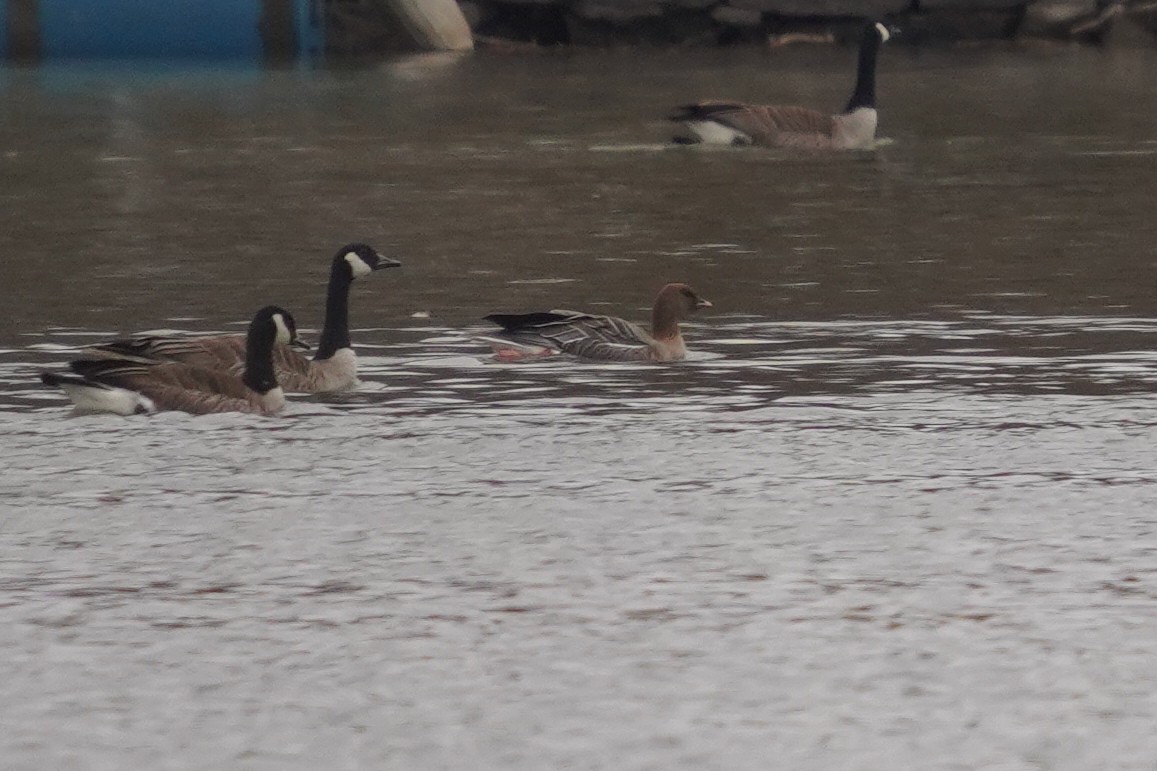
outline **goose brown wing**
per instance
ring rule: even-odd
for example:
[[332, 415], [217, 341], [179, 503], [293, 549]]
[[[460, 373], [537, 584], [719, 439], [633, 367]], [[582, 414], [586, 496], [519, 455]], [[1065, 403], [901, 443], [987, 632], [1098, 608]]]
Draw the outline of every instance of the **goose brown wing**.
[[150, 399], [159, 409], [181, 411], [193, 414], [207, 414], [227, 412], [240, 412], [264, 414], [277, 411], [276, 400], [267, 402], [264, 397], [249, 389], [238, 376], [221, 371], [194, 367], [178, 362], [155, 361], [148, 363], [137, 361], [104, 359], [100, 360], [77, 360], [70, 363], [71, 370], [90, 381], [133, 391]]
[[238, 375], [225, 371], [188, 365], [181, 362], [157, 360], [151, 362], [107, 359], [101, 360], [82, 360], [70, 361], [70, 368], [77, 374], [94, 381], [139, 392], [157, 401], [152, 394], [157, 389], [166, 389], [167, 396], [172, 396], [170, 389], [246, 400], [253, 393]]
[[293, 347], [283, 343], [276, 343], [273, 348], [272, 358], [278, 381], [286, 391], [309, 393], [327, 390], [323, 383], [325, 373], [320, 365], [313, 360], [304, 356]]
[[85, 354], [105, 358], [119, 359], [133, 357], [141, 359], [163, 359], [182, 362], [196, 367], [229, 369], [236, 366], [239, 370], [245, 359], [246, 335], [223, 335], [210, 337], [139, 336], [111, 341], [86, 349]]
[[[244, 335], [225, 335], [212, 337], [190, 337], [140, 336], [112, 341], [85, 349], [85, 355], [100, 358], [139, 361], [143, 363], [153, 363], [157, 360], [175, 361], [197, 368], [218, 370], [239, 377], [244, 369], [246, 339]], [[311, 392], [316, 390], [315, 375], [311, 368], [311, 360], [300, 354], [293, 346], [277, 342], [273, 349], [273, 360], [279, 381], [289, 391]]]
[[685, 121], [706, 120], [714, 121], [746, 134], [755, 142], [761, 144], [775, 144], [781, 134], [817, 135], [831, 137], [834, 127], [834, 116], [813, 109], [795, 106], [755, 105], [737, 102], [715, 101], [682, 107], [677, 119]]
[[228, 412], [239, 412], [263, 414], [267, 412], [262, 406], [255, 394], [249, 392], [243, 397], [183, 388], [179, 386], [160, 383], [148, 383], [134, 389], [139, 393], [149, 398], [162, 409], [186, 412], [192, 414], [210, 414]]
[[495, 315], [485, 317], [503, 327], [501, 337], [523, 345], [551, 348], [580, 357], [616, 361], [645, 360], [651, 357], [652, 338], [637, 325], [619, 318], [594, 315], [562, 310], [546, 313]]

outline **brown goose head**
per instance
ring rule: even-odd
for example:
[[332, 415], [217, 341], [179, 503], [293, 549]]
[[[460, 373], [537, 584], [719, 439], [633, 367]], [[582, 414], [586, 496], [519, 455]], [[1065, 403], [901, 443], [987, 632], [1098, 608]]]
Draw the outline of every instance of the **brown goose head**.
[[700, 309], [712, 307], [712, 303], [698, 295], [689, 285], [681, 283], [672, 283], [666, 285], [659, 293], [654, 304], [652, 316], [652, 333], [656, 339], [670, 338], [679, 335], [678, 322], [688, 317]]

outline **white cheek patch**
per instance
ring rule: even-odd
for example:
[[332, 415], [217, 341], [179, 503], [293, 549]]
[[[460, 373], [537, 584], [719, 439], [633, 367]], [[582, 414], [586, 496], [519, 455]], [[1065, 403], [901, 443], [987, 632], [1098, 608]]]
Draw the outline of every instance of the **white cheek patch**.
[[887, 42], [890, 38], [890, 34], [886, 26], [878, 22], [874, 25], [880, 34], [881, 42]]
[[276, 340], [278, 343], [289, 344], [293, 337], [281, 313], [276, 313], [271, 317], [277, 331]]
[[363, 277], [373, 272], [371, 267], [357, 254], [351, 251], [345, 255], [345, 259], [350, 266], [352, 274], [355, 278]]

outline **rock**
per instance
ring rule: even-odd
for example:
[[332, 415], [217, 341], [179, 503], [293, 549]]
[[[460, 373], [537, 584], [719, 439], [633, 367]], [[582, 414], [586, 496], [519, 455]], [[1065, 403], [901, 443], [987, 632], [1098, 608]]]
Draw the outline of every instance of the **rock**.
[[1016, 34], [1022, 14], [1020, 7], [1004, 10], [960, 10], [946, 9], [934, 12], [910, 14], [902, 22], [904, 40], [910, 43], [991, 40], [1011, 38]]
[[1035, 0], [1027, 8], [1019, 30], [1019, 35], [1028, 36], [1069, 38], [1073, 27], [1086, 19], [1095, 17], [1099, 10], [1097, 0]]
[[[1004, 39], [1020, 34], [1070, 38], [1097, 43], [1108, 29], [1106, 9], [1114, 9], [1123, 19], [1135, 7], [1108, 0], [462, 0], [462, 8], [471, 26], [478, 35], [536, 42], [541, 45], [570, 44], [601, 46], [641, 44], [660, 45], [759, 43], [770, 33], [795, 33], [834, 34], [839, 41], [857, 33], [858, 19], [891, 17], [903, 30], [903, 40], [908, 43]], [[1131, 23], [1157, 26], [1155, 12]], [[420, 0], [387, 0], [396, 4]]]
[[620, 4], [610, 0], [598, 0], [579, 3], [566, 14], [566, 24], [570, 42], [576, 45], [603, 47], [622, 45], [697, 45], [706, 46], [718, 44], [717, 31], [709, 16], [701, 11], [680, 8], [648, 10], [650, 4], [631, 2]]
[[832, 32], [788, 32], [768, 36], [767, 43], [769, 48], [774, 49], [798, 44], [819, 45], [829, 45], [838, 43], [837, 37]]
[[580, 0], [572, 9], [575, 14], [587, 19], [620, 22], [643, 18], [655, 18], [663, 15], [663, 5], [657, 0]]
[[912, 4], [911, 0], [731, 0], [726, 4], [736, 9], [755, 10], [766, 13], [788, 16], [851, 16], [871, 18], [878, 18], [887, 14], [895, 14], [907, 10]]
[[499, 3], [488, 0], [476, 0], [482, 12], [481, 20], [474, 28], [476, 36], [485, 40], [488, 47], [516, 50], [498, 41], [506, 41], [511, 44], [528, 43], [544, 46], [566, 45], [572, 42], [569, 34], [565, 8], [558, 3], [534, 2], [523, 2], [515, 4], [509, 0]]
[[921, 11], [928, 12], [943, 10], [951, 10], [963, 12], [972, 12], [976, 11], [1018, 9], [1025, 7], [1032, 0], [919, 0], [918, 6]]
[[464, 17], [472, 30], [477, 29], [486, 15], [479, 3], [472, 0], [459, 0], [459, 6]]
[[710, 14], [712, 19], [721, 24], [734, 27], [758, 27], [762, 22], [763, 14], [759, 10], [738, 8], [729, 6], [719, 6], [711, 10]]
[[423, 50], [464, 51], [472, 49], [474, 44], [471, 29], [456, 0], [388, 0], [387, 4], [390, 10], [401, 22], [417, 46]]
[[1155, 42], [1153, 36], [1157, 35], [1157, 7], [1138, 4], [1127, 9], [1124, 15], [1114, 26], [1111, 35], [1107, 41], [1114, 45], [1148, 46]]

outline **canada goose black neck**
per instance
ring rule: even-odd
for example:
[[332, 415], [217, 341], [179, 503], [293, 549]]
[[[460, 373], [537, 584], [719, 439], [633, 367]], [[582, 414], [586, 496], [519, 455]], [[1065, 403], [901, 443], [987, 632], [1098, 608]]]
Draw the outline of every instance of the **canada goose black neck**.
[[242, 381], [251, 389], [260, 394], [265, 394], [279, 386], [274, 369], [272, 357], [273, 348], [276, 341], [277, 329], [271, 318], [272, 314], [263, 311], [256, 316], [249, 326], [246, 342], [246, 363]]
[[328, 289], [323, 327], [314, 360], [323, 360], [331, 358], [341, 349], [351, 347], [348, 319], [349, 292], [353, 279], [349, 265], [344, 259], [334, 259], [332, 266]]
[[877, 54], [882, 41], [880, 32], [875, 23], [866, 27], [863, 33], [859, 53], [856, 84], [852, 95], [844, 112], [849, 113], [860, 108], [876, 108], [875, 82]]

